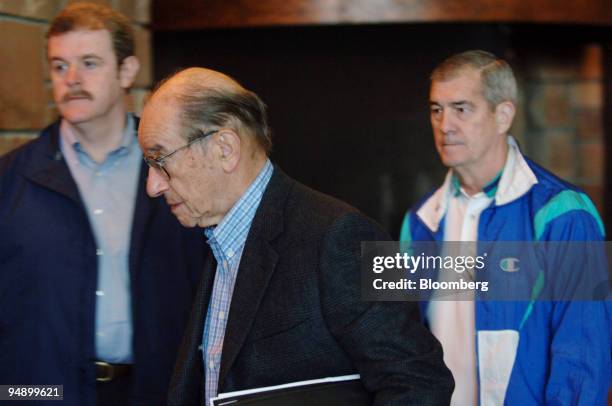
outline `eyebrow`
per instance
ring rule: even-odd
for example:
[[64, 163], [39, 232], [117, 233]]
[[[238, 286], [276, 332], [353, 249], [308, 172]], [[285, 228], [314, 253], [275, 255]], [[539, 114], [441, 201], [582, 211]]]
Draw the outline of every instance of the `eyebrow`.
[[145, 151], [148, 153], [155, 153], [159, 154], [161, 152], [165, 150], [161, 145], [157, 144], [154, 145], [150, 147], [147, 147]]
[[[79, 59], [85, 59], [90, 58], [97, 59], [102, 61], [104, 60], [101, 56], [94, 54], [87, 54], [80, 56]], [[58, 56], [52, 56], [52, 54], [49, 58], [50, 61], [64, 61], [65, 63], [66, 59], [65, 58]]]
[[456, 107], [468, 105], [466, 106], [474, 106], [474, 103], [466, 100], [461, 100], [459, 101], [453, 102], [452, 101], [451, 106]]
[[[455, 108], [458, 107], [467, 106], [472, 107], [476, 105], [473, 102], [465, 100], [461, 100], [449, 103], [450, 106]], [[430, 100], [429, 102], [429, 106], [431, 107], [436, 106], [443, 106], [443, 103], [442, 103], [435, 101]]]
[[80, 59], [93, 58], [101, 60], [103, 60], [104, 59], [100, 56], [95, 54], [86, 54], [82, 56], [81, 55]]

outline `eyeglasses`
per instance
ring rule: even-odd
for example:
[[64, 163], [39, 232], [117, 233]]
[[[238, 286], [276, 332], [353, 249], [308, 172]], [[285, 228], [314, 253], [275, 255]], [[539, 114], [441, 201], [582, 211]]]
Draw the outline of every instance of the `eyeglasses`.
[[165, 167], [166, 160], [179, 151], [187, 148], [193, 144], [210, 136], [219, 131], [215, 130], [205, 133], [200, 130], [200, 136], [197, 137], [189, 142], [185, 145], [180, 147], [169, 153], [158, 158], [152, 158], [145, 156], [143, 157], [148, 166], [158, 171], [159, 173], [164, 175], [167, 181], [171, 180], [170, 179], [170, 175]]

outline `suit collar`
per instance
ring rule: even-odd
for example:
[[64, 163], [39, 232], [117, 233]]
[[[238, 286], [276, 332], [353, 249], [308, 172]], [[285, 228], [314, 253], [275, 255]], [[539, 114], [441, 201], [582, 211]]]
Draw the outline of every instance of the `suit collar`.
[[221, 367], [218, 387], [222, 389], [224, 381], [244, 343], [248, 335], [269, 282], [275, 270], [279, 255], [272, 242], [282, 233], [285, 202], [294, 182], [276, 166], [255, 216], [245, 244], [230, 308], [222, 354]]

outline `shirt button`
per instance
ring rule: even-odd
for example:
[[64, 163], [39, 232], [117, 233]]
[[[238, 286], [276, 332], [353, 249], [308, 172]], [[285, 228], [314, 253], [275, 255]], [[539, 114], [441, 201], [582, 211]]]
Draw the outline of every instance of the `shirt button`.
[[104, 296], [104, 292], [100, 290], [98, 290], [97, 292], [96, 290], [96, 295], [99, 296]]
[[231, 249], [229, 249], [227, 253], [228, 258], [232, 258], [234, 255], [234, 251]]
[[95, 209], [94, 212], [94, 214], [99, 215], [103, 213], [103, 210], [101, 209]]
[[209, 367], [210, 369], [214, 369], [215, 368], [215, 364], [213, 360], [210, 360], [209, 363]]
[[96, 255], [98, 256], [102, 256], [103, 254], [103, 250], [98, 248], [97, 250], [96, 248]]
[[220, 320], [224, 320], [225, 318], [225, 313], [224, 311], [220, 311], [218, 315], [218, 317]]

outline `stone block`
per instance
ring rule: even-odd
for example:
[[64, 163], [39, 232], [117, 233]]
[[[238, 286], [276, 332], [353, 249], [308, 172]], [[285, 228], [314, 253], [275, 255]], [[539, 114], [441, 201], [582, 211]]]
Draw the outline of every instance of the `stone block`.
[[529, 113], [535, 125], [539, 128], [545, 129], [564, 128], [570, 126], [572, 122], [571, 113], [571, 105], [569, 88], [567, 84], [547, 83], [531, 84], [532, 98], [529, 104]]
[[130, 93], [127, 99], [128, 110], [134, 113], [140, 117], [146, 98], [150, 95], [150, 89], [134, 88], [136, 89], [131, 89]]
[[600, 184], [578, 184], [579, 187], [584, 190], [584, 191], [592, 200], [601, 216], [603, 217], [604, 212], [605, 208], [604, 201], [604, 187]]
[[0, 156], [18, 147], [19, 146], [36, 138], [38, 134], [36, 131], [31, 133], [16, 134], [8, 133], [0, 133]]
[[147, 24], [151, 22], [151, 0], [115, 0], [117, 3], [117, 9], [121, 12], [127, 16], [133, 21], [140, 24]]
[[523, 135], [522, 140], [519, 140], [522, 151], [531, 159], [540, 165], [545, 167], [549, 167], [549, 163], [550, 147], [546, 134], [541, 132], [528, 132]]
[[604, 144], [600, 141], [594, 141], [596, 142], [581, 143], [578, 148], [579, 153], [578, 166], [578, 176], [585, 181], [594, 182], [600, 182], [604, 175]]
[[570, 182], [574, 180], [575, 176], [575, 169], [574, 165], [576, 156], [575, 151], [574, 138], [572, 133], [568, 132], [551, 132], [547, 137], [549, 145], [549, 156], [548, 169], [549, 169], [558, 176]]
[[581, 109], [576, 112], [577, 128], [577, 134], [580, 139], [585, 140], [589, 140], [602, 139], [604, 132], [604, 124], [601, 109]]
[[59, 116], [59, 112], [55, 104], [54, 100], [52, 87], [51, 82], [45, 82], [45, 95], [46, 99], [45, 106], [45, 123], [50, 123], [56, 120]]
[[152, 79], [152, 64], [151, 35], [149, 31], [141, 27], [136, 26], [134, 27], [136, 47], [136, 55], [140, 61], [141, 67], [134, 84], [134, 87], [147, 87], [151, 85]]
[[510, 129], [510, 134], [517, 138], [521, 144], [524, 144], [524, 140], [527, 130], [527, 111], [526, 106], [524, 102], [524, 98], [520, 93], [519, 95], [515, 115], [512, 125]]
[[43, 86], [44, 35], [45, 27], [38, 24], [24, 23], [8, 20], [0, 20], [0, 30], [3, 34], [0, 43], [0, 60], [3, 64], [0, 68], [0, 129], [37, 129], [42, 127], [45, 121], [45, 92]]
[[[580, 72], [580, 67], [578, 63], [578, 56], [573, 54], [572, 50], [568, 50], [571, 55], [556, 55], [552, 54], [541, 55], [543, 54], [525, 56], [530, 62], [525, 66], [524, 75], [529, 79], [534, 80], [563, 81], [572, 80], [579, 76]], [[576, 61], [576, 63], [568, 63], [568, 61]]]
[[44, 20], [51, 20], [61, 9], [64, 4], [64, 0], [29, 0], [25, 1], [19, 0], [0, 0], [0, 14], [7, 14], [22, 17]]
[[603, 85], [601, 81], [582, 81], [574, 84], [571, 91], [571, 96], [574, 106], [578, 108], [584, 108], [603, 109]]
[[85, 1], [86, 2], [102, 4], [110, 6], [114, 8], [115, 8], [112, 0], [67, 0], [66, 2], [65, 0], [65, 5], [71, 4], [72, 3], [81, 2]]

